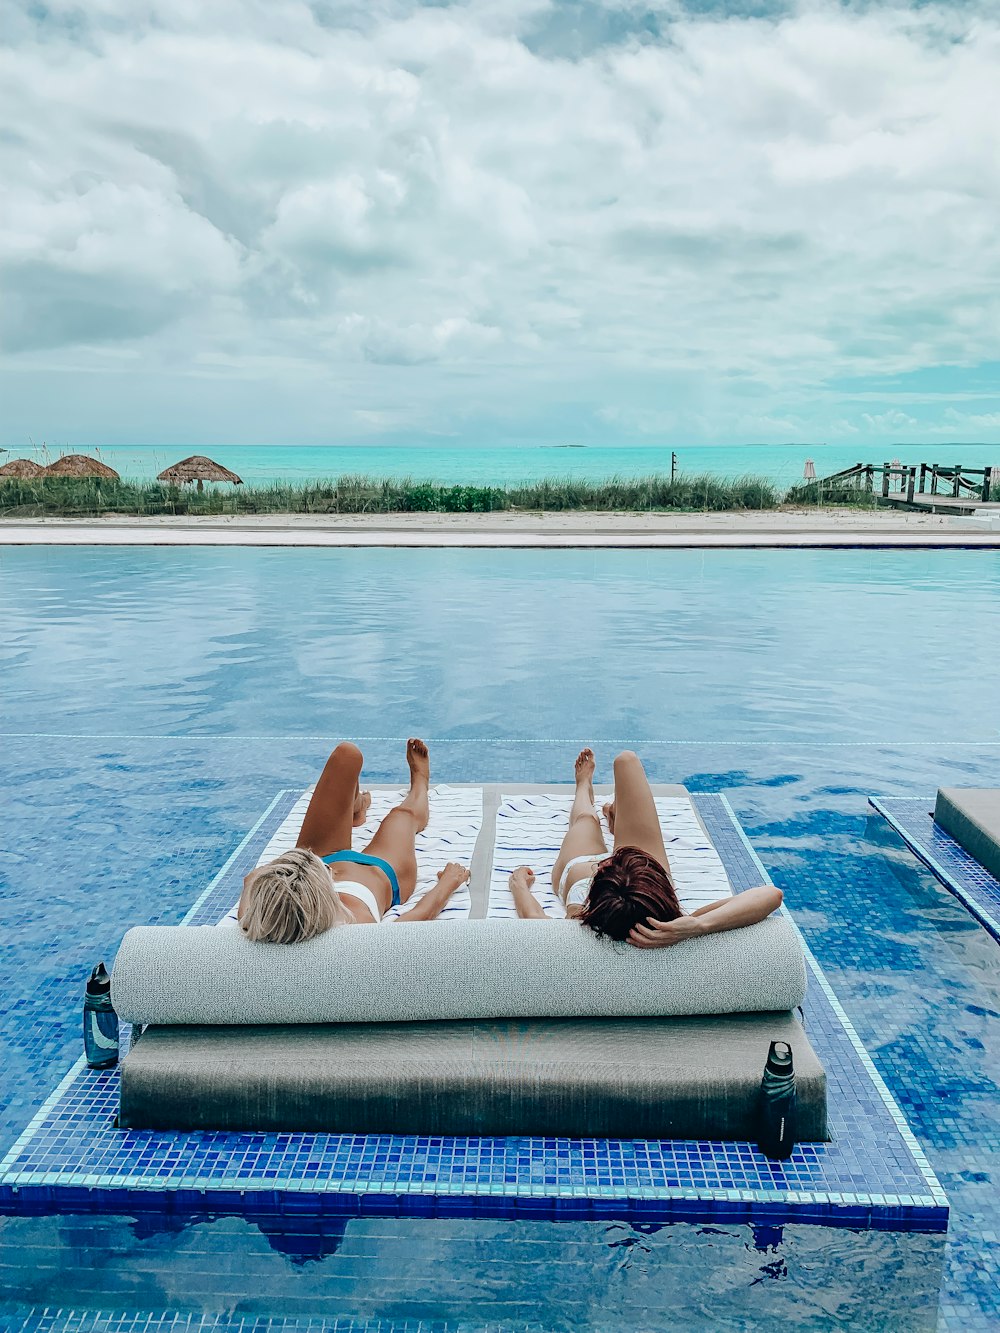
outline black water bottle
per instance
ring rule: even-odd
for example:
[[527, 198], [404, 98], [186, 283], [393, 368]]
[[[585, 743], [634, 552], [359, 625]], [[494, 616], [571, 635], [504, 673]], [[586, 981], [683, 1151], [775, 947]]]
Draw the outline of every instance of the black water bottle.
[[83, 1013], [85, 1055], [89, 1066], [96, 1069], [109, 1067], [117, 1063], [119, 1052], [119, 1029], [118, 1018], [111, 1001], [110, 990], [111, 981], [103, 962], [94, 968], [86, 985]]
[[758, 1148], [767, 1157], [780, 1160], [787, 1159], [795, 1148], [797, 1111], [795, 1079], [791, 1047], [784, 1041], [771, 1041], [759, 1094], [757, 1118]]

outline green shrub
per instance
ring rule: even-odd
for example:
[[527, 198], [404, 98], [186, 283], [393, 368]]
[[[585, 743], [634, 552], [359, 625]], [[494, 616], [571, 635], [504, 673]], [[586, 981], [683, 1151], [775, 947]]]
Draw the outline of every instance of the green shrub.
[[862, 485], [834, 482], [828, 483], [818, 480], [793, 487], [787, 494], [787, 502], [791, 504], [820, 506], [825, 505], [865, 508], [875, 508], [879, 497]]

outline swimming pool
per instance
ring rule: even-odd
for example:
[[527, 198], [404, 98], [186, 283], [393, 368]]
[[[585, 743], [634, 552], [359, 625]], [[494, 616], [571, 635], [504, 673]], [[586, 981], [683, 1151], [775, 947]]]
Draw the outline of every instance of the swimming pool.
[[[653, 778], [727, 793], [941, 1178], [953, 1206], [940, 1309], [945, 1327], [991, 1329], [998, 1319], [996, 1255], [983, 1238], [996, 1232], [998, 947], [865, 808], [868, 794], [931, 794], [940, 783], [1000, 785], [1000, 707], [989, 688], [1000, 643], [1000, 558], [988, 552], [662, 552], [118, 550], [0, 550], [0, 746], [5, 815], [0, 857], [9, 961], [2, 1011], [5, 1069], [0, 1149], [5, 1150], [75, 1055], [79, 978], [100, 953], [112, 954], [124, 925], [156, 915], [177, 920], [280, 787], [302, 787], [337, 737], [363, 738], [371, 781], [398, 778], [405, 735], [427, 734], [439, 780], [564, 780], [580, 743], [594, 743], [604, 778], [616, 747], [638, 748]], [[3, 1221], [3, 1296], [10, 1303], [103, 1308], [213, 1310], [231, 1289], [207, 1277], [218, 1251], [260, 1283], [255, 1314], [316, 1314], [367, 1239], [355, 1232], [337, 1245], [303, 1226], [293, 1241], [250, 1226], [187, 1217], [154, 1236], [121, 1218]], [[742, 1310], [800, 1327], [905, 1327], [885, 1281], [864, 1288], [864, 1272], [894, 1273], [901, 1289], [936, 1276], [934, 1237], [917, 1250], [875, 1233], [854, 1237], [838, 1273], [838, 1247], [802, 1227], [762, 1238], [739, 1226], [712, 1238], [676, 1224], [643, 1239], [642, 1231], [602, 1232], [593, 1242], [614, 1270], [630, 1320], [650, 1328], [649, 1282], [663, 1299], [672, 1265], [698, 1275], [699, 1292], [669, 1290], [691, 1326], [736, 1327]], [[570, 1327], [580, 1313], [567, 1286], [535, 1278], [504, 1304], [496, 1284], [454, 1289], [452, 1305], [434, 1307], [422, 1289], [337, 1297], [340, 1311], [375, 1320], [504, 1318], [513, 1327]], [[559, 1238], [511, 1221], [506, 1242], [538, 1245], [558, 1263]], [[458, 1221], [441, 1243], [460, 1249], [464, 1234]], [[95, 1294], [93, 1257], [108, 1256]]]

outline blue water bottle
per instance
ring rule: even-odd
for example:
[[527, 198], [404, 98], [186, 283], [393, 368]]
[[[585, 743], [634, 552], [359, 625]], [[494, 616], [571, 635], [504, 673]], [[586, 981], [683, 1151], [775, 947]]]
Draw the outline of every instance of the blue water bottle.
[[787, 1159], [794, 1149], [796, 1138], [797, 1098], [791, 1047], [784, 1041], [771, 1041], [759, 1095], [758, 1108], [758, 1148], [767, 1157], [779, 1160]]
[[117, 1063], [119, 1051], [119, 1027], [118, 1018], [112, 1006], [110, 991], [110, 977], [102, 961], [94, 968], [86, 985], [83, 1012], [85, 1058], [89, 1066], [96, 1069], [109, 1067]]

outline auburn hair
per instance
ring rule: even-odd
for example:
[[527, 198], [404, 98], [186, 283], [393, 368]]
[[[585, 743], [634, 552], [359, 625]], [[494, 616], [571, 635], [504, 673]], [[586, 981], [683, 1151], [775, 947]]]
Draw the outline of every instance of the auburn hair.
[[598, 866], [592, 879], [587, 899], [579, 919], [598, 934], [619, 941], [625, 941], [633, 927], [650, 919], [670, 921], [683, 915], [670, 874], [661, 863], [637, 847], [621, 847]]

